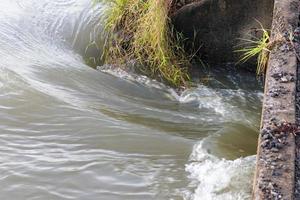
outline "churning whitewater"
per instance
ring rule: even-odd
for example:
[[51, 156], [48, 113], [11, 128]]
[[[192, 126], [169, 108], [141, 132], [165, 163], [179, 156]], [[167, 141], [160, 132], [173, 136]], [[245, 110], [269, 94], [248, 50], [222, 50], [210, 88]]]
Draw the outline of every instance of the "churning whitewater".
[[[90, 0], [1, 0], [0, 5], [0, 167], [0, 199], [21, 200], [25, 199], [44, 200], [80, 199], [89, 200], [154, 199], [158, 200], [177, 199], [212, 200], [249, 199], [255, 161], [256, 140], [258, 129], [260, 104], [262, 98], [261, 85], [249, 74], [221, 68], [210, 73], [210, 78], [218, 74], [218, 79], [213, 78], [206, 84], [201, 84], [178, 95], [175, 91], [164, 85], [148, 78], [128, 72], [99, 66], [97, 70], [85, 65], [86, 58], [100, 55], [102, 35], [101, 17], [105, 8], [101, 5], [93, 6]], [[196, 83], [200, 77], [195, 77]]]

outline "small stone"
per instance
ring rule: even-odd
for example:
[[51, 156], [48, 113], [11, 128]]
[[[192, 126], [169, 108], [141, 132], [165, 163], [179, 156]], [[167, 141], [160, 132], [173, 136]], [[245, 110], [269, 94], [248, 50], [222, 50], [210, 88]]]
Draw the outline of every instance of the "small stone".
[[271, 149], [272, 148], [275, 148], [277, 144], [275, 141], [272, 141], [270, 144]]
[[279, 93], [277, 92], [269, 92], [271, 93], [271, 97], [273, 97], [274, 98], [279, 96]]
[[266, 134], [264, 135], [263, 135], [262, 139], [266, 140], [271, 137], [267, 134]]
[[286, 83], [290, 81], [286, 78], [288, 77], [282, 77], [280, 80], [281, 83]]
[[275, 166], [271, 165], [270, 167], [273, 171], [275, 168]]
[[278, 143], [277, 142], [276, 147], [279, 149], [283, 148], [284, 145], [280, 143]]
[[270, 151], [275, 152], [279, 152], [279, 149], [274, 147], [270, 149], [272, 150]]

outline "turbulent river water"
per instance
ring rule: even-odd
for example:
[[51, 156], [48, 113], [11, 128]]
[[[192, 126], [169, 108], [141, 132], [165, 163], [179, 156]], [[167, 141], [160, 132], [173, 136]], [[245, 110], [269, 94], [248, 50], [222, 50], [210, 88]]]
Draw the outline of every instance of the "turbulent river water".
[[[142, 76], [137, 76], [120, 71], [106, 70], [96, 70], [87, 66], [84, 61], [87, 45], [102, 31], [99, 17], [103, 11], [102, 5], [92, 6], [90, 0], [0, 0], [0, 7], [0, 200], [65, 200], [69, 199], [92, 200], [137, 200], [146, 199], [165, 200], [169, 199], [222, 200], [242, 200], [250, 198], [251, 186], [255, 162], [256, 141], [261, 107], [262, 89], [254, 75], [221, 68], [210, 73], [212, 79], [205, 84], [200, 84], [178, 96], [172, 89]], [[93, 50], [89, 54], [100, 53]]]

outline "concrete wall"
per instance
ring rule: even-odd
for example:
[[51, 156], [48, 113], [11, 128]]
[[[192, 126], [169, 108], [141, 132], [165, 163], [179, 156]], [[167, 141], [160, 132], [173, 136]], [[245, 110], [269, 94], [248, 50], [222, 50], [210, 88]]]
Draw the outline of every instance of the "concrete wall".
[[[194, 37], [194, 33], [197, 33], [195, 39], [196, 48], [202, 46], [200, 53], [204, 56], [205, 60], [212, 64], [227, 62], [237, 62], [239, 54], [232, 52], [237, 48], [236, 46], [242, 41], [238, 38], [248, 38], [250, 33], [255, 35], [256, 34], [255, 28], [260, 28], [259, 24], [254, 20], [256, 19], [262, 23], [265, 28], [271, 28], [273, 7], [274, 0], [203, 0], [197, 1], [197, 0], [191, 3], [187, 1], [187, 5], [176, 7], [176, 11], [172, 14], [171, 18], [176, 29], [192, 40]], [[190, 49], [191, 45], [186, 48]]]

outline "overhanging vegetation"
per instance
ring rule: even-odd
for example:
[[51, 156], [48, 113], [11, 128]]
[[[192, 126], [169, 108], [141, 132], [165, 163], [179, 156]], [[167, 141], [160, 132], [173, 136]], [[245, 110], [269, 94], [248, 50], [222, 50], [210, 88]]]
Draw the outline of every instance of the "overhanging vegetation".
[[[119, 68], [130, 62], [135, 61], [135, 68], [137, 71], [153, 78], [161, 80], [175, 87], [188, 86], [190, 80], [187, 69], [190, 64], [190, 57], [184, 51], [182, 45], [183, 37], [174, 31], [170, 22], [168, 15], [170, 7], [168, 1], [160, 0], [107, 0], [103, 2], [108, 6], [105, 13], [105, 36], [106, 40], [105, 45], [104, 59], [106, 64], [117, 64]], [[101, 0], [97, 0], [96, 3]]]

